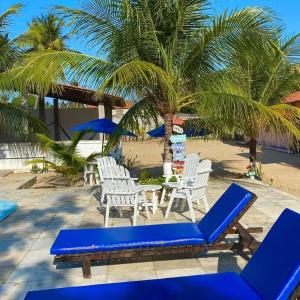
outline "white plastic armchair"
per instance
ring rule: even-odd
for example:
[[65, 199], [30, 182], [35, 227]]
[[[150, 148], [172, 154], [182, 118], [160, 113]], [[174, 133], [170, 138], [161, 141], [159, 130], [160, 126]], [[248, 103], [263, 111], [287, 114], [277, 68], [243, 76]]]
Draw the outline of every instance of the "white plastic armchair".
[[195, 179], [197, 175], [197, 170], [199, 163], [200, 159], [199, 155], [195, 153], [192, 153], [187, 155], [185, 161], [183, 169], [183, 173], [181, 174], [173, 175], [177, 178], [177, 182], [165, 182], [163, 185], [163, 189], [160, 202], [160, 205], [162, 205], [166, 194], [167, 189], [172, 189], [176, 187], [180, 187], [184, 185], [184, 184], [188, 184], [190, 181]]
[[129, 180], [134, 181], [138, 179], [136, 178], [132, 178], [130, 174], [129, 170], [122, 166], [118, 165], [110, 165], [112, 166], [107, 166], [103, 168], [102, 169], [102, 180], [100, 181], [100, 185], [98, 191], [101, 194], [100, 199], [100, 203], [103, 203], [105, 195], [105, 190], [103, 187], [103, 183], [107, 180]]
[[193, 201], [196, 201], [198, 205], [200, 199], [202, 199], [207, 213], [209, 208], [206, 196], [206, 189], [208, 185], [209, 175], [212, 170], [211, 169], [212, 162], [209, 160], [203, 160], [199, 165], [197, 171], [197, 175], [194, 180], [187, 181], [186, 183], [181, 183], [178, 187], [174, 186], [172, 190], [171, 196], [169, 202], [166, 212], [165, 218], [168, 218], [169, 213], [171, 209], [174, 199], [183, 199], [187, 200], [191, 216], [192, 221], [195, 222], [195, 219], [193, 207]]
[[103, 180], [108, 179], [129, 179], [136, 180], [139, 178], [135, 178], [131, 177], [129, 170], [124, 167], [120, 165], [113, 165], [105, 167], [102, 170], [102, 174]]
[[97, 159], [97, 164], [100, 180], [101, 182], [103, 179], [103, 170], [104, 168], [112, 166], [117, 165], [117, 163], [115, 159], [113, 157], [109, 156], [104, 156]]
[[103, 205], [106, 209], [105, 218], [105, 227], [107, 227], [109, 223], [109, 212], [111, 207], [134, 207], [133, 226], [136, 226], [136, 221], [139, 210], [139, 205], [144, 204], [146, 212], [147, 218], [150, 218], [147, 201], [143, 187], [136, 186], [133, 180], [127, 179], [129, 180], [119, 179], [107, 179], [103, 182], [103, 186], [104, 198]]

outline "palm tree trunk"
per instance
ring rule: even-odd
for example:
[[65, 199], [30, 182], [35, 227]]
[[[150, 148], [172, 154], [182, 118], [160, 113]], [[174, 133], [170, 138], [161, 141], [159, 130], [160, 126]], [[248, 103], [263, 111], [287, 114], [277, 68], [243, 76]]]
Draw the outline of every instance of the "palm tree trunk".
[[39, 97], [39, 118], [42, 122], [46, 123], [46, 119], [45, 104], [45, 97], [41, 95]]
[[168, 113], [163, 115], [164, 122], [165, 128], [164, 147], [163, 158], [163, 162], [164, 176], [168, 176], [172, 175], [172, 155], [170, 138], [172, 134], [173, 118], [174, 115], [172, 113]]
[[250, 162], [251, 162], [255, 163], [257, 158], [257, 143], [256, 138], [251, 138], [249, 142]]

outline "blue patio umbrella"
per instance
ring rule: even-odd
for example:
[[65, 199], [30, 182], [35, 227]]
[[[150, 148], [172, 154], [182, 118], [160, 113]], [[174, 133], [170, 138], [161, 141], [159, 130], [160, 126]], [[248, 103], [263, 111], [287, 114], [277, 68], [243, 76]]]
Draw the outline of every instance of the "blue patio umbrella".
[[[111, 135], [112, 134], [118, 129], [118, 124], [117, 124], [110, 120], [105, 118], [101, 118], [103, 119], [97, 119], [78, 125], [77, 125], [70, 129], [73, 131], [90, 131], [98, 133], [102, 133]], [[137, 137], [136, 136], [135, 134], [131, 132], [121, 128], [121, 134], [133, 137]]]
[[164, 137], [165, 133], [165, 126], [163, 125], [159, 127], [147, 132], [148, 135], [150, 135], [150, 137]]
[[[165, 133], [165, 126], [163, 125], [159, 127], [152, 130], [146, 133], [152, 137], [164, 137]], [[202, 136], [206, 135], [206, 133], [204, 128], [200, 128], [202, 129], [200, 131], [195, 129], [196, 128], [191, 128], [184, 132], [188, 137], [198, 136]]]

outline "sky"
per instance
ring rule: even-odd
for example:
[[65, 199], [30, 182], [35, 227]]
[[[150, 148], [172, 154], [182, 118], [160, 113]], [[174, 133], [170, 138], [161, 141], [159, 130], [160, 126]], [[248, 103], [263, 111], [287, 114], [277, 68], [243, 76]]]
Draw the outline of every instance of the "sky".
[[[300, 7], [300, 0], [211, 0], [212, 8], [215, 13], [220, 13], [226, 9], [230, 10], [239, 9], [249, 6], [270, 7], [285, 24], [287, 34], [289, 35], [300, 32], [300, 23], [299, 19]], [[48, 8], [51, 12], [51, 6], [56, 5], [62, 5], [72, 7], [79, 7], [81, 0], [50, 0], [46, 1], [42, 0], [0, 0], [0, 14], [12, 5], [20, 2], [25, 5], [20, 14], [14, 18], [12, 27], [11, 25], [9, 29], [12, 38], [25, 31], [29, 22], [31, 21], [32, 17], [47, 13]], [[93, 49], [88, 49], [78, 40], [73, 39], [68, 42], [69, 47], [78, 51], [91, 54], [93, 53]]]

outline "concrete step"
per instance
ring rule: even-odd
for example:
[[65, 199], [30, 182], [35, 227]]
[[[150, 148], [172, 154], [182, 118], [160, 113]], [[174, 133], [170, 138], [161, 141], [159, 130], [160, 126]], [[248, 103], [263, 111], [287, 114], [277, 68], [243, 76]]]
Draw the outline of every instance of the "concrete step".
[[13, 170], [0, 170], [0, 177], [5, 177], [13, 173]]
[[36, 175], [29, 173], [11, 173], [4, 177], [0, 177], [0, 191], [3, 192], [7, 192], [19, 189], [27, 189], [31, 187], [36, 183], [37, 177]]

